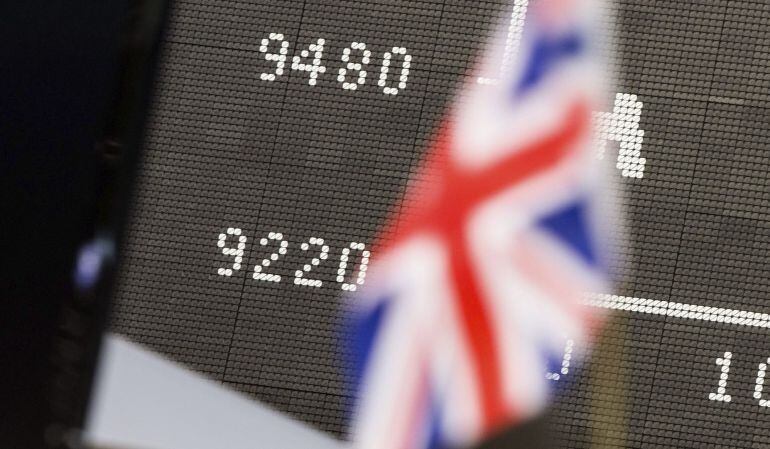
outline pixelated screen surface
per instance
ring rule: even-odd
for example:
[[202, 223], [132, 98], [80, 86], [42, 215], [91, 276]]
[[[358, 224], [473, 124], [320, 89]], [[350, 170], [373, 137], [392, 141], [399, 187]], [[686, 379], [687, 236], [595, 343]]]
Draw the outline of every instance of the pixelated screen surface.
[[[400, 194], [456, 89], [464, 83], [490, 81], [473, 78], [471, 68], [496, 23], [510, 21], [508, 40], [514, 43], [526, 14], [527, 0], [304, 1], [177, 0], [172, 7], [126, 242], [112, 320], [113, 329], [237, 390], [245, 392], [341, 438], [345, 431], [345, 410], [351, 399], [343, 392], [337, 343], [341, 295], [365, 282], [365, 265], [373, 238], [389, 211], [400, 206]], [[619, 310], [599, 337], [597, 349], [583, 366], [564, 369], [553, 380], [562, 386], [553, 414], [562, 447], [745, 447], [770, 445], [770, 391], [762, 391], [770, 355], [770, 259], [769, 111], [770, 68], [770, 8], [763, 1], [622, 1], [617, 3], [618, 81], [612, 110], [596, 112], [598, 130], [606, 139], [603, 156], [624, 162], [615, 174], [625, 190], [628, 229], [626, 285], [591, 299], [592, 306]], [[631, 130], [619, 136], [617, 126]]]

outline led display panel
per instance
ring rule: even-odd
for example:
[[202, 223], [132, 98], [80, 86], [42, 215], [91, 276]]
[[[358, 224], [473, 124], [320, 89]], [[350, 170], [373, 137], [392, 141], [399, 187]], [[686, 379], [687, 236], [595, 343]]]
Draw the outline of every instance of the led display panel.
[[[473, 67], [492, 30], [503, 20], [512, 53], [526, 17], [527, 1], [419, 0], [307, 1], [177, 0], [172, 7], [124, 251], [111, 328], [230, 387], [250, 395], [343, 439], [350, 397], [343, 387], [337, 343], [342, 296], [365, 283], [372, 242], [389, 211], [406, 208], [399, 197], [456, 92], [465, 83], [495, 81], [475, 78]], [[592, 294], [588, 306], [615, 310], [587, 363], [570, 365], [571, 342], [567, 337], [562, 371], [546, 374], [559, 386], [553, 415], [562, 447], [761, 447], [770, 444], [770, 392], [763, 386], [770, 358], [770, 109], [770, 9], [763, 0], [622, 1], [608, 23], [617, 38], [616, 85], [605, 111], [594, 111], [595, 127], [603, 139], [596, 156], [619, 161], [615, 172], [627, 215], [627, 243], [620, 249], [627, 261], [617, 268], [627, 280], [614, 291]]]

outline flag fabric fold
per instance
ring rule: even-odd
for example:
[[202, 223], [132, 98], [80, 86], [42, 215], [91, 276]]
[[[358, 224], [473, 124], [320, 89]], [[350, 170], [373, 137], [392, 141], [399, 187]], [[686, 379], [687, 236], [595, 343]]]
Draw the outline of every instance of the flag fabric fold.
[[379, 240], [379, 249], [368, 270], [368, 285], [350, 297], [347, 334], [351, 384], [357, 399], [352, 415], [351, 438], [361, 448], [418, 448], [453, 447], [473, 443], [502, 427], [533, 417], [544, 408], [560, 376], [548, 371], [550, 366], [563, 364], [585, 347], [588, 331], [596, 317], [579, 304], [586, 291], [607, 291], [609, 285], [604, 230], [599, 214], [606, 177], [595, 155], [590, 115], [608, 98], [604, 47], [600, 32], [601, 3], [593, 0], [535, 0], [530, 3], [519, 49], [501, 72], [500, 41], [492, 42], [480, 66], [481, 75], [499, 74], [498, 82], [467, 84], [443, 123], [405, 197], [408, 213], [394, 214]]

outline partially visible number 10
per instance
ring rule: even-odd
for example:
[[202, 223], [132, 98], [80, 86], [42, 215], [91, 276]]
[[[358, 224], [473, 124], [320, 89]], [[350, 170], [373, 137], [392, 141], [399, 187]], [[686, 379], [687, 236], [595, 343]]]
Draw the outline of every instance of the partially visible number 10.
[[[730, 367], [733, 354], [730, 352], [724, 352], [723, 356], [717, 358], [715, 362], [720, 368], [720, 374], [717, 386], [716, 392], [709, 393], [709, 400], [713, 401], [730, 403], [733, 399], [731, 395], [727, 394], [728, 381], [730, 372]], [[770, 407], [770, 399], [766, 399], [763, 394], [765, 379], [768, 366], [770, 363], [770, 358], [758, 363], [758, 369], [755, 381], [753, 397], [757, 402], [760, 407]]]

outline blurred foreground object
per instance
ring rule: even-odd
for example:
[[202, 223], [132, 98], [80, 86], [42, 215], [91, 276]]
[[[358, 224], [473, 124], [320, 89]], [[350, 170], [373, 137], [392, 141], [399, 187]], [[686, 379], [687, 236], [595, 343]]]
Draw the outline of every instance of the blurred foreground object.
[[349, 337], [352, 348], [351, 375], [358, 401], [353, 412], [352, 434], [355, 446], [365, 448], [430, 448], [473, 444], [502, 431], [504, 427], [534, 418], [545, 408], [565, 361], [578, 356], [576, 348], [585, 348], [595, 315], [580, 304], [584, 292], [609, 291], [607, 232], [602, 226], [615, 222], [616, 212], [602, 196], [609, 175], [596, 158], [591, 117], [609, 98], [609, 70], [604, 53], [610, 42], [599, 36], [602, 2], [589, 0], [543, 0], [531, 2], [518, 53], [504, 56], [505, 39], [493, 42], [482, 62], [479, 82], [467, 86], [439, 133], [406, 197], [406, 207], [414, 212], [404, 216], [395, 214], [380, 241], [382, 255], [370, 266], [369, 283], [362, 293], [352, 297]]
[[286, 416], [238, 393], [120, 337], [108, 333], [104, 346], [84, 440], [92, 448], [193, 449], [225, 448], [230, 449], [343, 449], [346, 445], [330, 436]]
[[156, 45], [164, 15], [164, 1], [120, 0], [26, 1], [1, 4], [0, 58], [4, 63], [0, 75], [0, 233], [2, 240], [0, 291], [3, 306], [0, 347], [3, 358], [0, 370], [0, 448], [29, 448], [77, 447], [89, 397], [99, 345], [108, 312], [108, 302], [133, 168], [136, 164]]

